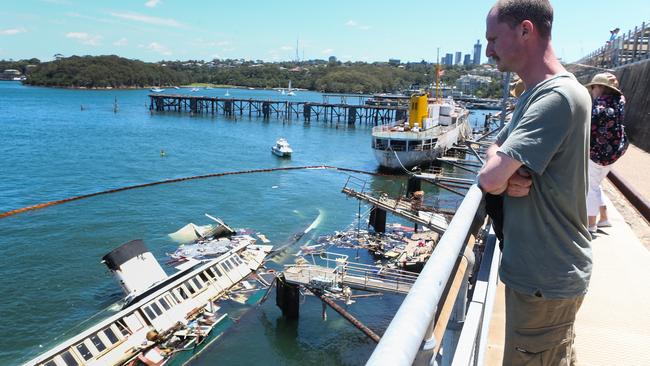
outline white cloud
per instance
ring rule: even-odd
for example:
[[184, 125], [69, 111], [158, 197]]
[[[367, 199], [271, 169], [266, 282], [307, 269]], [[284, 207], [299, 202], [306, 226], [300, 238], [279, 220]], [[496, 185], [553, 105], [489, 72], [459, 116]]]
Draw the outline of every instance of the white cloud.
[[198, 38], [191, 42], [193, 46], [204, 48], [211, 47], [222, 47], [227, 46], [231, 44], [231, 42], [227, 40], [215, 41], [211, 40], [207, 40], [200, 38]]
[[101, 39], [101, 36], [96, 35], [92, 35], [84, 32], [71, 32], [66, 34], [66, 38], [69, 38], [78, 40], [83, 44], [95, 46], [99, 44]]
[[173, 19], [165, 18], [154, 17], [135, 13], [121, 13], [111, 12], [110, 15], [116, 17], [120, 18], [154, 25], [175, 27], [176, 28], [186, 28], [185, 25]]
[[8, 29], [0, 30], [0, 35], [13, 35], [25, 32], [27, 31], [23, 28], [10, 28]]
[[320, 52], [323, 54], [331, 54], [334, 50], [332, 48], [328, 48], [323, 50]]
[[289, 46], [281, 46], [280, 49], [282, 51], [293, 51], [294, 49], [293, 47]]
[[124, 46], [128, 44], [128, 40], [124, 37], [120, 39], [114, 42], [113, 41], [113, 45], [118, 46]]
[[145, 5], [146, 7], [153, 8], [157, 6], [161, 1], [159, 0], [150, 0], [145, 3]]
[[172, 54], [172, 52], [165, 46], [156, 42], [153, 42], [148, 45], [143, 47], [145, 48], [152, 51], [166, 56]]
[[344, 24], [346, 25], [346, 26], [360, 30], [366, 31], [372, 28], [371, 27], [371, 26], [360, 24], [356, 21], [354, 20], [350, 20]]
[[95, 22], [107, 23], [112, 24], [116, 23], [117, 21], [112, 19], [98, 18], [85, 15], [75, 12], [69, 12], [65, 14], [67, 15], [66, 16], [70, 17], [83, 19], [88, 20]]

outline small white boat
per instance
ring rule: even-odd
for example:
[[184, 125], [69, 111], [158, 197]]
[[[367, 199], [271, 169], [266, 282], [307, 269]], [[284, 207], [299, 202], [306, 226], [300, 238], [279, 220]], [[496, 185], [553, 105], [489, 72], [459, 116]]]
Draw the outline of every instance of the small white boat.
[[193, 88], [189, 91], [194, 92], [200, 91], [199, 90], [199, 88]]
[[230, 96], [229, 90], [226, 90], [226, 93], [223, 95], [227, 97]]
[[289, 80], [288, 87], [286, 95], [291, 96], [295, 96], [295, 93], [292, 88], [291, 84], [291, 80]]
[[289, 145], [289, 144], [286, 139], [282, 138], [281, 138], [277, 140], [275, 145], [271, 148], [273, 154], [274, 154], [280, 157], [290, 157], [293, 151]]
[[155, 88], [151, 88], [150, 91], [153, 92], [157, 92], [155, 93], [162, 92], [166, 89], [159, 88], [157, 87], [153, 87]]

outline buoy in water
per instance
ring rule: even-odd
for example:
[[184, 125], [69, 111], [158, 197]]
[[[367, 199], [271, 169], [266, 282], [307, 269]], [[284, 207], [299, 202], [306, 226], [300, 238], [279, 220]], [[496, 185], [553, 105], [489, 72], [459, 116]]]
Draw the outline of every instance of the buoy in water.
[[160, 156], [163, 157], [167, 156], [166, 155], [166, 152], [163, 150], [160, 151]]

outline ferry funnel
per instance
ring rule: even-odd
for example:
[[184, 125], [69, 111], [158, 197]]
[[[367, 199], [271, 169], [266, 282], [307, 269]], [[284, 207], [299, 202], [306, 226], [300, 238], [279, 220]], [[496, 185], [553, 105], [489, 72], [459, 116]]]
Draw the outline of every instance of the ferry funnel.
[[149, 251], [142, 240], [138, 239], [127, 242], [104, 256], [102, 260], [111, 271], [128, 297], [132, 298], [142, 293], [156, 283], [164, 280], [168, 277], [153, 255]]

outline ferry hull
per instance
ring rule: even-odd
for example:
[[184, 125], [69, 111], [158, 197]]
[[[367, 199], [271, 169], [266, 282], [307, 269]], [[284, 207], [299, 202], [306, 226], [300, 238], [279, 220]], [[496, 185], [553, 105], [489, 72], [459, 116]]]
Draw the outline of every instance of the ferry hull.
[[[420, 164], [431, 162], [442, 155], [456, 143], [463, 140], [470, 134], [471, 130], [466, 119], [453, 127], [436, 135], [437, 141], [434, 147], [428, 150], [423, 150], [397, 151], [389, 147], [385, 149], [372, 148], [376, 159], [381, 168], [393, 170], [408, 169]], [[418, 138], [414, 138], [402, 137], [399, 132], [381, 136], [381, 138], [403, 142], [416, 142], [421, 140]], [[378, 138], [374, 134], [372, 138]], [[432, 137], [428, 136], [424, 139]]]

